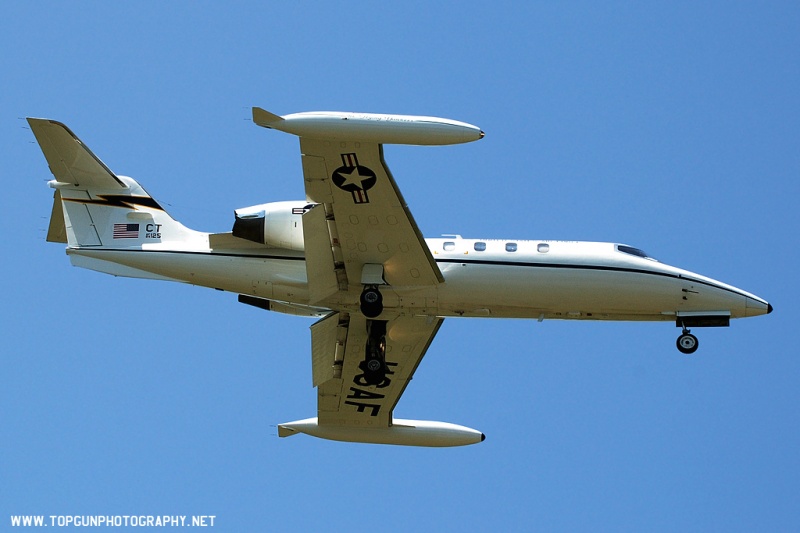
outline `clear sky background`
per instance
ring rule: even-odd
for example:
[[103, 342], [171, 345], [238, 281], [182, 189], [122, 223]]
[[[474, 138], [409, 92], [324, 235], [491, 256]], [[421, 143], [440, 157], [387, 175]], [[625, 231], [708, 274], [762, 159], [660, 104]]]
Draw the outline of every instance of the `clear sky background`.
[[[483, 2], [287, 2], [272, 8], [259, 3], [7, 2], [0, 11], [0, 133], [3, 153], [2, 374], [0, 381], [0, 530], [14, 514], [71, 515], [155, 514], [215, 515], [219, 531], [279, 530], [800, 531], [798, 208], [800, 165], [800, 7], [788, 2]], [[53, 194], [45, 183], [52, 178], [23, 116], [47, 117], [64, 122], [115, 172], [136, 178], [185, 225], [206, 231], [230, 231], [234, 208], [304, 197], [297, 138], [254, 126], [249, 115], [254, 104], [279, 114], [326, 110], [435, 115], [477, 124], [488, 134], [480, 142], [450, 147], [386, 147], [386, 159], [425, 236], [458, 233], [466, 237], [613, 241], [638, 246], [663, 261], [724, 281], [764, 297], [776, 307], [772, 316], [735, 321], [729, 329], [697, 329], [701, 349], [693, 356], [681, 355], [674, 346], [679, 330], [670, 324], [447, 320], [394, 413], [399, 417], [449, 421], [477, 428], [488, 436], [482, 444], [449, 450], [336, 443], [303, 436], [278, 439], [275, 424], [316, 415], [316, 394], [311, 384], [309, 320], [262, 311], [236, 302], [236, 295], [185, 285], [117, 278], [71, 267], [61, 245], [44, 242]]]

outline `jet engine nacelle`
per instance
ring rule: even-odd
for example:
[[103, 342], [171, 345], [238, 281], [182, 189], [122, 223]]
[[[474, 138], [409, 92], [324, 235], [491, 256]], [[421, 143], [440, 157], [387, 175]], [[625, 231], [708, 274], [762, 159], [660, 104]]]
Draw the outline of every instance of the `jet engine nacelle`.
[[287, 201], [283, 202], [273, 202], [235, 210], [235, 220], [232, 232], [234, 236], [269, 246], [298, 251], [304, 251], [304, 244], [302, 220], [303, 213], [314, 206], [305, 201]]

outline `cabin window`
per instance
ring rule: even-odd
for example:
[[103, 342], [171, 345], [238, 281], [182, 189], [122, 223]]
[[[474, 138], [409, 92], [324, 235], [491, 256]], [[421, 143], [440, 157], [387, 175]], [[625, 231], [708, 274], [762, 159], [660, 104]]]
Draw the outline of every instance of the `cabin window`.
[[545, 243], [538, 243], [537, 248], [538, 252], [543, 253], [548, 253], [550, 248], [549, 244]]
[[455, 248], [455, 242], [449, 241], [448, 242], [444, 242], [443, 249], [446, 251], [453, 251]]
[[481, 252], [486, 250], [486, 243], [484, 242], [476, 242], [474, 245], [474, 250], [477, 251], [481, 251]]
[[516, 252], [517, 250], [517, 243], [513, 242], [510, 242], [506, 243], [505, 248], [507, 252]]

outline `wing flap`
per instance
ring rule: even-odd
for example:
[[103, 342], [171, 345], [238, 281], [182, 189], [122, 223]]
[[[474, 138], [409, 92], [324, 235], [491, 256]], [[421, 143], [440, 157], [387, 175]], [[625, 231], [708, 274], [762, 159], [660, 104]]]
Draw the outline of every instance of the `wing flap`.
[[332, 247], [332, 240], [329, 233], [325, 210], [323, 205], [318, 205], [305, 213], [302, 218], [308, 287], [310, 304], [315, 304], [339, 291], [339, 286]]
[[302, 162], [307, 200], [314, 203], [329, 204], [333, 202], [333, 198], [328, 183], [327, 171], [324, 158], [310, 155], [302, 154]]
[[313, 386], [317, 387], [337, 377], [337, 373], [341, 376], [341, 364], [347, 332], [346, 323], [339, 323], [342, 319], [339, 313], [331, 313], [311, 326], [312, 344], [312, 378]]

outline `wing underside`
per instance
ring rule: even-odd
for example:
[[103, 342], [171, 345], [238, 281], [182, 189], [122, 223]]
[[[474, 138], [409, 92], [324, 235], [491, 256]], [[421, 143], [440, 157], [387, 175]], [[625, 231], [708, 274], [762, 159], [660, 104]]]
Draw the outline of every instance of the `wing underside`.
[[[262, 126], [299, 135], [306, 197], [315, 206], [303, 214], [303, 234], [310, 305], [334, 310], [311, 327], [313, 384], [318, 390], [318, 417], [279, 425], [280, 437], [301, 432], [335, 440], [432, 446], [451, 446], [479, 442], [484, 437], [480, 432], [452, 424], [393, 419], [393, 411], [444, 319], [435, 316], [436, 287], [445, 280], [385, 162], [381, 142], [356, 137], [380, 131], [391, 137], [394, 129], [411, 131], [415, 117], [368, 117], [352, 114], [302, 114], [280, 117], [254, 107], [254, 121]], [[386, 293], [378, 307], [365, 307], [365, 297]], [[439, 126], [450, 128], [454, 123], [431, 118]], [[480, 130], [470, 126], [470, 135], [479, 138]]]
[[[398, 317], [375, 326], [384, 321], [372, 321], [358, 314], [334, 313], [312, 326], [312, 343], [314, 384], [318, 389], [318, 416], [320, 424], [348, 426], [385, 428], [392, 424], [392, 412], [444, 319], [433, 317]], [[384, 353], [387, 370], [385, 378], [376, 384], [371, 384], [363, 364], [371, 347], [370, 336], [377, 327], [381, 329], [377, 343], [384, 342]]]
[[[361, 291], [367, 266], [380, 266], [381, 281], [390, 287], [434, 286], [444, 280], [383, 158], [382, 146], [374, 143], [347, 141], [334, 142], [300, 137], [307, 200], [318, 205], [303, 216], [307, 269], [312, 302], [334, 295], [341, 299], [348, 290]], [[359, 313], [338, 312], [312, 326], [312, 341], [314, 384], [318, 389], [318, 420], [320, 425], [386, 428], [392, 424], [392, 412], [442, 322], [440, 318], [429, 316], [405, 316], [397, 310], [388, 310], [378, 319], [372, 320]], [[372, 380], [365, 368], [371, 357], [385, 360], [385, 375]]]
[[328, 245], [341, 251], [340, 258], [349, 284], [360, 285], [364, 264], [382, 265], [385, 284], [399, 286], [433, 286], [442, 282], [443, 278], [383, 158], [382, 145], [359, 142], [336, 142], [301, 138], [301, 146], [306, 195], [309, 201], [325, 205], [326, 215], [335, 231], [329, 235]]

